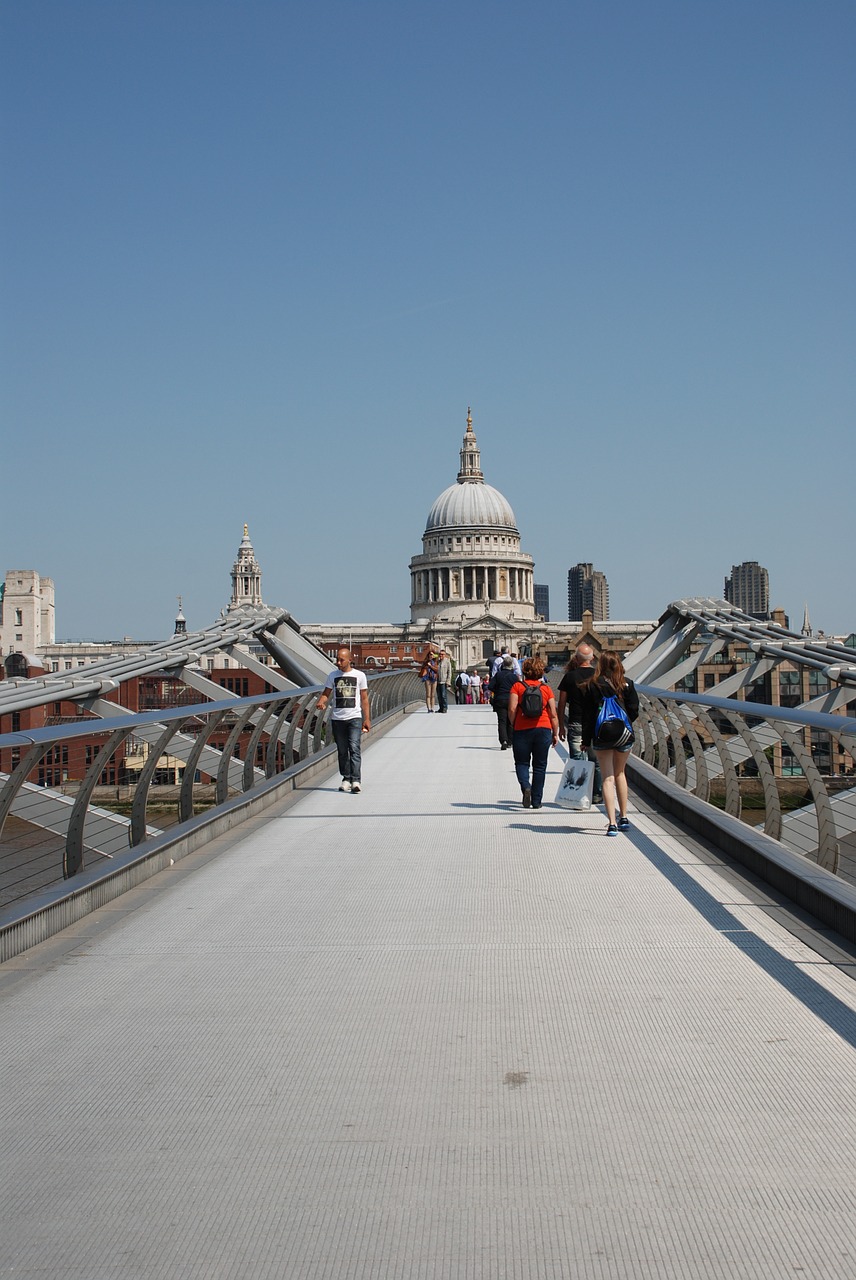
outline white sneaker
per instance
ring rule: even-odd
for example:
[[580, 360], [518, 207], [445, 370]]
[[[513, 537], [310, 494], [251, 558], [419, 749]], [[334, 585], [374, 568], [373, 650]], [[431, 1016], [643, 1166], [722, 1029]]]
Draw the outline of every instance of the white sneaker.
[[357, 793], [361, 792], [361, 784], [355, 781], [351, 784], [349, 788], [352, 792]]
[[348, 779], [344, 779], [341, 784], [339, 788], [339, 792], [352, 792], [352, 784]]

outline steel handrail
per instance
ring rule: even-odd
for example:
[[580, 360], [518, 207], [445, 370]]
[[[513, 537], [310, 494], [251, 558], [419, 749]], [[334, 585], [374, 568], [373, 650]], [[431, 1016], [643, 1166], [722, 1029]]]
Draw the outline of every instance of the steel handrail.
[[[236, 796], [246, 795], [268, 784], [279, 774], [305, 764], [332, 749], [326, 727], [332, 708], [317, 713], [317, 703], [327, 683], [245, 697], [233, 697], [138, 713], [128, 711], [108, 718], [84, 716], [74, 723], [16, 731], [0, 735], [0, 750], [19, 749], [22, 756], [8, 775], [0, 775], [0, 837], [5, 819], [20, 796], [24, 797], [21, 807], [39, 804], [39, 797], [55, 797], [54, 806], [69, 805], [55, 788], [27, 784], [28, 777], [55, 745], [103, 735], [108, 738], [104, 750], [93, 758], [80, 782], [64, 830], [63, 874], [66, 880], [84, 869], [86, 848], [103, 853], [86, 829], [95, 820], [91, 806], [94, 791], [113, 754], [131, 735], [147, 728], [151, 756], [135, 785], [131, 821], [103, 813], [98, 820], [127, 829], [127, 843], [135, 849], [163, 833], [146, 825], [146, 810], [158, 760], [164, 753], [183, 760], [193, 775], [199, 770], [214, 779], [215, 803], [209, 811], [213, 815]], [[371, 714], [376, 722], [422, 696], [416, 669], [366, 673]], [[191, 788], [185, 775], [176, 804], [178, 823], [169, 829], [176, 834], [193, 818]], [[248, 732], [253, 755], [244, 760], [231, 755], [243, 731]], [[223, 751], [209, 744], [215, 728], [222, 730], [225, 717], [229, 730]], [[262, 740], [266, 740], [264, 768], [257, 767], [254, 758]], [[194, 720], [200, 722], [198, 735], [182, 733], [182, 725]]]
[[[635, 684], [640, 697], [639, 731], [634, 749], [635, 755], [708, 803], [711, 772], [706, 756], [719, 763], [713, 768], [725, 782], [724, 811], [739, 819], [742, 805], [735, 765], [751, 758], [757, 766], [765, 801], [765, 833], [779, 840], [782, 836], [783, 819], [778, 791], [764, 752], [778, 741], [789, 748], [798, 763], [811, 794], [817, 821], [817, 863], [837, 875], [839, 868], [839, 845], [834, 811], [826, 785], [798, 730], [807, 727], [826, 732], [852, 755], [856, 749], [856, 717], [783, 707], [743, 700], [677, 691], [646, 684]], [[725, 734], [710, 715], [713, 710], [733, 725], [734, 735]], [[689, 753], [683, 744], [686, 737]]]

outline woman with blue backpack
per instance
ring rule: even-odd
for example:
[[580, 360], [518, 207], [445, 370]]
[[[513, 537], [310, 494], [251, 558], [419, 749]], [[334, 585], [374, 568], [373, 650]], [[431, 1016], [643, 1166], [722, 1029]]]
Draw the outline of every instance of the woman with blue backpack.
[[628, 790], [625, 768], [634, 741], [633, 722], [638, 718], [639, 700], [633, 682], [626, 677], [620, 655], [614, 650], [602, 650], [590, 679], [577, 685], [571, 696], [576, 705], [571, 708], [571, 718], [582, 724], [582, 750], [592, 746], [602, 774], [602, 792], [608, 820], [607, 836], [615, 836], [631, 827], [627, 816]]

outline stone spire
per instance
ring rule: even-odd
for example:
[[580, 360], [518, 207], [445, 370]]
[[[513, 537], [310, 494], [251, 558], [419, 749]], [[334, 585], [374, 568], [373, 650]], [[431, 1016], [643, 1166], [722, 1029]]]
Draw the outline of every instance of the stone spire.
[[179, 607], [175, 622], [174, 636], [186, 635], [186, 620], [182, 611], [182, 595], [177, 596]]
[[813, 635], [813, 629], [810, 621], [808, 605], [806, 601], [804, 611], [804, 618], [802, 628], [802, 635], [807, 638], [811, 638]]
[[458, 484], [471, 483], [484, 483], [484, 476], [480, 466], [480, 455], [475, 434], [473, 433], [471, 410], [468, 405], [467, 418], [467, 428], [460, 453], [460, 468], [457, 478]]
[[245, 522], [243, 536], [231, 574], [232, 584], [232, 595], [229, 608], [231, 610], [247, 605], [262, 605], [261, 590], [261, 569], [256, 559], [248, 531], [248, 526]]

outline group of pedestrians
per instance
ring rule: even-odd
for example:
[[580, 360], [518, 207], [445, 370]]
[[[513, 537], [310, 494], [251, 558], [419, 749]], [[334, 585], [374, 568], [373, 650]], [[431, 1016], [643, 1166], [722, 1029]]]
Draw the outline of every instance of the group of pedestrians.
[[485, 704], [489, 701], [487, 677], [481, 674], [477, 668], [470, 668], [459, 671], [455, 681], [455, 701], [460, 705], [476, 705]]
[[[596, 764], [595, 800], [600, 792], [608, 820], [607, 834], [611, 836], [629, 828], [626, 765], [632, 746], [632, 732], [615, 741], [597, 721], [605, 698], [615, 697], [631, 725], [639, 711], [638, 693], [626, 675], [619, 653], [606, 649], [597, 656], [590, 644], [579, 645], [559, 685], [558, 708], [552, 688], [544, 679], [545, 665], [541, 657], [527, 657], [522, 664], [506, 650], [496, 656], [487, 686], [497, 721], [498, 737], [502, 751], [511, 748], [524, 808], [541, 809], [550, 748], [567, 739], [570, 757], [592, 759]], [[366, 677], [352, 666], [350, 650], [342, 646], [337, 653], [337, 670], [331, 674], [316, 707], [322, 713], [333, 696], [332, 729], [337, 748], [343, 792], [361, 791], [361, 738], [371, 729]], [[452, 663], [445, 650], [429, 650], [420, 668], [428, 711], [447, 712]]]
[[[590, 758], [595, 764], [594, 802], [602, 801], [607, 812], [609, 836], [629, 828], [626, 764], [633, 740], [617, 746], [598, 739], [596, 727], [598, 712], [605, 697], [616, 696], [631, 723], [638, 717], [638, 696], [632, 682], [626, 677], [619, 653], [605, 649], [598, 658], [590, 644], [579, 645], [559, 685], [558, 708], [551, 687], [544, 682], [544, 662], [539, 658], [526, 658], [521, 672], [516, 670], [511, 654], [503, 653], [489, 683], [501, 750], [512, 749], [524, 808], [541, 808], [550, 748], [560, 740], [568, 742], [569, 755], [574, 759]], [[528, 686], [540, 689], [543, 706], [532, 708], [537, 714], [526, 714], [522, 703]]]

